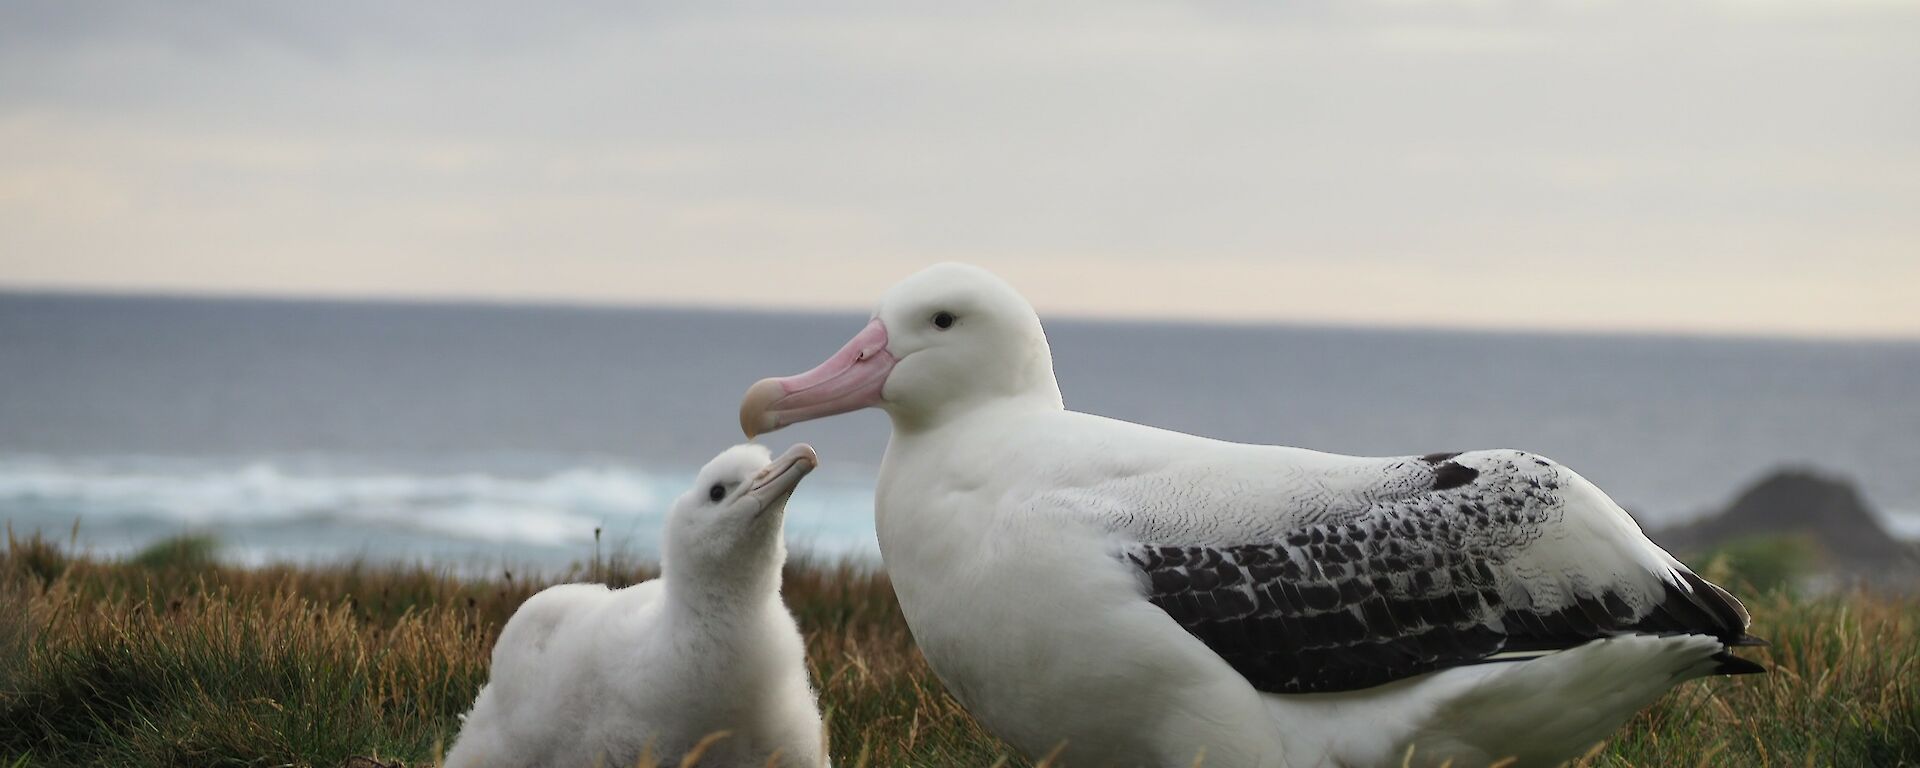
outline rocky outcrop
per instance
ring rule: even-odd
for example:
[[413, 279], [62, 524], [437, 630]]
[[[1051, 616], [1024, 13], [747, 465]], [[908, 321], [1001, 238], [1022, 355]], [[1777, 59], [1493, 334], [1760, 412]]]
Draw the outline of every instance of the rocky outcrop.
[[1853, 571], [1914, 564], [1914, 549], [1887, 533], [1851, 483], [1806, 469], [1790, 469], [1774, 472], [1742, 492], [1723, 512], [1689, 524], [1655, 532], [1652, 537], [1665, 548], [1677, 552], [1700, 552], [1736, 539], [1759, 536], [1793, 535], [1810, 540], [1821, 548], [1829, 566], [1837, 570]]

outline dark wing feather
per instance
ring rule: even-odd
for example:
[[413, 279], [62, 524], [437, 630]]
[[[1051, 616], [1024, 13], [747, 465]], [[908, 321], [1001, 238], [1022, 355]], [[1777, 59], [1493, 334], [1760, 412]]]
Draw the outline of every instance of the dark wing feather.
[[[1502, 659], [1495, 654], [1553, 651], [1624, 633], [1713, 635], [1729, 645], [1752, 644], [1746, 612], [1731, 595], [1680, 567], [1671, 575], [1640, 574], [1664, 590], [1645, 594], [1591, 583], [1550, 600], [1533, 600], [1525, 574], [1515, 574], [1511, 556], [1528, 545], [1561, 509], [1554, 482], [1530, 478], [1489, 488], [1470, 488], [1470, 469], [1449, 470], [1450, 455], [1439, 460], [1434, 489], [1426, 498], [1400, 498], [1375, 510], [1341, 516], [1342, 521], [1291, 529], [1270, 542], [1227, 546], [1137, 545], [1121, 554], [1140, 574], [1147, 598], [1264, 692], [1289, 693], [1355, 690], [1445, 668]], [[1719, 667], [1733, 674], [1758, 668], [1729, 655]]]

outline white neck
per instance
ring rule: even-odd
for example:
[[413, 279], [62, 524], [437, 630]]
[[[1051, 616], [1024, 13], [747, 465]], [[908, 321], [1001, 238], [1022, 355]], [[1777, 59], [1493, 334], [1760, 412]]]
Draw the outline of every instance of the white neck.
[[775, 535], [767, 540], [744, 542], [726, 557], [690, 558], [678, 563], [670, 554], [665, 582], [667, 595], [672, 605], [705, 615], [719, 616], [740, 610], [757, 611], [765, 599], [778, 597], [782, 578], [781, 569], [785, 559], [784, 542]]
[[1057, 387], [1047, 391], [1039, 391], [1020, 394], [950, 400], [936, 407], [910, 409], [886, 408], [896, 434], [909, 435], [932, 431], [970, 415], [989, 410], [1012, 409], [1029, 409], [1039, 411], [1052, 411], [1065, 410]]

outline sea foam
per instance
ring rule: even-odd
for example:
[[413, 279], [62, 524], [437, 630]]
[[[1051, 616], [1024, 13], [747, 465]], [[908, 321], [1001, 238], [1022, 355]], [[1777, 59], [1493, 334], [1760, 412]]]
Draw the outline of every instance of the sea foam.
[[[438, 556], [478, 552], [541, 561], [588, 555], [601, 531], [608, 547], [622, 547], [643, 558], [658, 554], [654, 537], [669, 505], [690, 481], [692, 470], [606, 465], [560, 466], [540, 471], [431, 471], [370, 466], [366, 460], [285, 460], [0, 456], [0, 512], [16, 526], [63, 532], [78, 519], [85, 540], [109, 551], [134, 547], [155, 538], [183, 531], [210, 532], [237, 545], [247, 561], [321, 558], [342, 554]], [[871, 480], [854, 477], [809, 482], [789, 507], [789, 528], [798, 545], [828, 555], [870, 553]]]

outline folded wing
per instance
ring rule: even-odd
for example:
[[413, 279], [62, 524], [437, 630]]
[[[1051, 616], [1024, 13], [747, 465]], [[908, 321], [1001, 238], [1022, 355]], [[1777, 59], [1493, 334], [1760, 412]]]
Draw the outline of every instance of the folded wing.
[[[1302, 525], [1249, 527], [1240, 537], [1215, 525], [1185, 537], [1163, 520], [1144, 528], [1153, 535], [1121, 546], [1120, 557], [1137, 575], [1146, 597], [1264, 692], [1288, 693], [1354, 690], [1457, 665], [1524, 659], [1604, 637], [1628, 633], [1709, 635], [1729, 646], [1759, 643], [1745, 632], [1749, 616], [1733, 597], [1688, 570], [1643, 536], [1625, 512], [1577, 475], [1545, 459], [1515, 451], [1487, 451], [1382, 461], [1376, 490], [1349, 487], [1337, 496], [1313, 495], [1317, 508], [1308, 516], [1284, 508], [1293, 496], [1276, 493], [1273, 520], [1313, 520]], [[1723, 653], [1720, 672], [1761, 671], [1751, 663]], [[1206, 522], [1206, 514], [1185, 514], [1180, 519]]]

